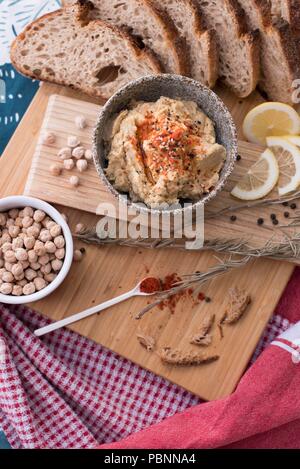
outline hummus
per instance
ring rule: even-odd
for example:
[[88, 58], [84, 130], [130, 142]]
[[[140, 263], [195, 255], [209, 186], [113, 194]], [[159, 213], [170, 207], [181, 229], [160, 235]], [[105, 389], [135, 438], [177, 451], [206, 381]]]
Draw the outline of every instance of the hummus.
[[183, 101], [162, 97], [155, 102], [138, 102], [131, 109], [123, 111], [117, 116], [112, 129], [106, 174], [108, 179], [118, 191], [128, 193], [133, 201], [140, 201], [152, 207], [165, 203], [170, 204], [177, 203], [182, 199], [197, 200], [204, 194], [213, 189], [217, 182], [226, 157], [226, 151], [224, 147], [216, 143], [216, 137], [213, 123], [194, 102]]

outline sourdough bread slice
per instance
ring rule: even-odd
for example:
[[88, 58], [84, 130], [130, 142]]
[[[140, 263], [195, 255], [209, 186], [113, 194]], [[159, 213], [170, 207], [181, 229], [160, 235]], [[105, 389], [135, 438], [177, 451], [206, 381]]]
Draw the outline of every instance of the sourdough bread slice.
[[88, 21], [89, 6], [76, 5], [47, 14], [30, 24], [14, 41], [11, 48], [11, 59], [14, 66], [22, 73], [30, 77], [69, 86], [82, 91], [92, 96], [97, 96], [105, 99], [109, 97], [117, 90], [130, 81], [144, 75], [160, 73], [161, 69], [155, 57], [148, 50], [141, 51], [129, 35], [117, 28], [102, 21]]
[[261, 79], [259, 84], [263, 91], [267, 93], [269, 99], [286, 103], [293, 104], [292, 96], [294, 91], [293, 82], [296, 78], [299, 78], [299, 61], [295, 39], [291, 28], [288, 23], [282, 20], [272, 23], [272, 17], [271, 6], [268, 0], [238, 0], [245, 11], [250, 27], [259, 29], [261, 37]]
[[[185, 75], [189, 75], [188, 63], [184, 47], [178, 35], [175, 27], [168, 15], [158, 9], [153, 1], [149, 0], [93, 0], [94, 9], [91, 13], [91, 19], [100, 19], [127, 30], [136, 40], [138, 45], [142, 48], [146, 47], [152, 50], [156, 55], [162, 67], [164, 72], [180, 74]], [[67, 0], [65, 4], [72, 4], [75, 0]], [[88, 2], [85, 0], [81, 0], [82, 5]]]
[[236, 0], [196, 0], [198, 6], [204, 18], [207, 27], [215, 30], [218, 50], [219, 54], [219, 77], [238, 97], [246, 97], [254, 90], [257, 84], [259, 76], [259, 40], [257, 32], [249, 32], [245, 20], [243, 11], [238, 4]]
[[215, 85], [218, 75], [218, 57], [217, 48], [214, 31], [205, 29], [200, 13], [194, 0], [156, 0], [157, 6], [164, 10], [170, 16], [187, 48], [191, 76], [203, 84], [211, 88]]

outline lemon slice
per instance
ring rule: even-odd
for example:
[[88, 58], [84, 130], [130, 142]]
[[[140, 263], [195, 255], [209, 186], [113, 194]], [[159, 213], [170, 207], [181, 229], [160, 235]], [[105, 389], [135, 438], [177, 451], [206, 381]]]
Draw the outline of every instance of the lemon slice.
[[276, 158], [278, 163], [280, 174], [278, 184], [278, 191], [279, 195], [285, 195], [292, 191], [296, 190], [300, 183], [300, 151], [295, 144], [291, 143], [287, 138], [277, 137], [267, 137], [267, 143], [268, 147], [270, 147]]
[[275, 186], [279, 177], [279, 169], [276, 157], [274, 155], [271, 150], [267, 149], [261, 155], [257, 162], [252, 166], [241, 180], [234, 188], [231, 193], [236, 198], [247, 201], [255, 200], [265, 197]]
[[271, 136], [295, 135], [300, 133], [300, 117], [296, 110], [289, 105], [278, 102], [268, 102], [257, 106], [248, 113], [243, 122], [243, 133], [249, 142], [265, 145], [266, 143], [266, 137]]

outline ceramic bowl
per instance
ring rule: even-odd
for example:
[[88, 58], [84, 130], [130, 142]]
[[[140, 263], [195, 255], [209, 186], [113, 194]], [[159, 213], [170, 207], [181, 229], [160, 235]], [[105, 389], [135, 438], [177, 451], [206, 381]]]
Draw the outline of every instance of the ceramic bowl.
[[[109, 99], [100, 112], [94, 132], [93, 143], [93, 158], [98, 173], [104, 185], [116, 198], [124, 201], [127, 205], [143, 212], [159, 214], [162, 210], [177, 214], [182, 211], [191, 210], [210, 201], [220, 192], [226, 182], [234, 167], [238, 151], [236, 128], [231, 115], [226, 106], [213, 91], [194, 80], [181, 76], [180, 75], [167, 75], [145, 76], [130, 83], [118, 91]], [[128, 107], [132, 101], [143, 101], [152, 102], [157, 100], [162, 96], [195, 102], [208, 116], [215, 124], [217, 142], [226, 148], [227, 156], [219, 180], [214, 189], [186, 207], [175, 209], [168, 208], [158, 209], [149, 208], [143, 204], [136, 204], [115, 189], [107, 179], [104, 171], [108, 164], [107, 157], [108, 150], [107, 142], [112, 124], [117, 114]]]
[[65, 239], [65, 249], [66, 251], [63, 266], [54, 281], [52, 282], [46, 287], [40, 291], [30, 295], [14, 296], [0, 294], [0, 302], [8, 304], [25, 304], [37, 301], [49, 295], [61, 285], [68, 273], [72, 264], [73, 256], [73, 240], [71, 232], [66, 222], [60, 213], [51, 205], [41, 200], [34, 198], [22, 196], [12, 196], [0, 199], [0, 212], [4, 212], [14, 208], [22, 208], [28, 206], [33, 208], [42, 210], [58, 224], [62, 227], [63, 235]]

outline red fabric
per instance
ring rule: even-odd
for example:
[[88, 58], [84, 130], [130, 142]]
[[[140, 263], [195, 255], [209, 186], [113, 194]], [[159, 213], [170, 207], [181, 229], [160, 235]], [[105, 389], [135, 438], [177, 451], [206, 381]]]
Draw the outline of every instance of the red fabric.
[[[33, 330], [50, 322], [36, 312], [20, 307], [5, 307], [0, 305], [0, 423], [13, 448], [91, 448], [106, 443], [102, 448], [157, 447], [161, 448], [188, 447], [210, 448], [215, 447], [300, 447], [300, 432], [299, 365], [294, 365], [288, 352], [272, 346], [267, 349], [247, 372], [233, 395], [221, 401], [206, 403], [175, 385], [144, 370], [87, 339], [65, 329], [51, 333], [40, 339], [31, 334]], [[254, 362], [268, 343], [300, 318], [296, 303], [300, 302], [297, 286], [300, 280], [300, 270], [297, 269], [276, 312], [269, 324], [252, 360]]]

